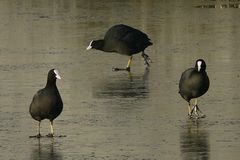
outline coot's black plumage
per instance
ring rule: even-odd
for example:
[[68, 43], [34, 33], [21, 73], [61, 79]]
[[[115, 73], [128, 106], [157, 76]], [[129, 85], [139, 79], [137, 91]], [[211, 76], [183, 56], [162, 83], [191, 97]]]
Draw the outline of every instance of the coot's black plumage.
[[46, 86], [42, 89], [37, 92], [34, 96], [32, 102], [31, 102], [29, 111], [33, 119], [40, 122], [39, 123], [38, 133], [37, 137], [41, 137], [40, 130], [40, 125], [41, 121], [45, 119], [49, 119], [50, 120], [50, 124], [51, 132], [49, 135], [49, 136], [53, 136], [54, 132], [53, 131], [53, 120], [57, 117], [59, 116], [62, 111], [63, 107], [63, 103], [60, 95], [56, 85], [56, 79], [61, 79], [61, 77], [59, 75], [57, 70], [53, 69], [51, 69], [48, 73], [48, 77]]
[[195, 104], [191, 110], [190, 103], [191, 99], [197, 98], [199, 97], [206, 93], [208, 90], [210, 84], [208, 76], [205, 70], [206, 70], [206, 64], [204, 60], [202, 59], [198, 59], [196, 62], [195, 66], [194, 68], [190, 68], [183, 72], [180, 80], [179, 87], [179, 92], [182, 97], [183, 98], [189, 103], [188, 110], [189, 113], [188, 113], [191, 118], [192, 116], [192, 112], [194, 111], [196, 118], [205, 117], [205, 115], [199, 116], [199, 112], [201, 113], [197, 105], [197, 99], [196, 100]]
[[87, 48], [87, 50], [88, 50], [92, 48], [106, 52], [116, 52], [120, 54], [130, 56], [126, 69], [120, 69], [116, 68], [116, 70], [126, 70], [130, 71], [130, 67], [132, 59], [132, 55], [142, 52], [142, 56], [145, 60], [145, 64], [149, 66], [149, 63], [150, 59], [148, 55], [144, 53], [144, 51], [148, 46], [152, 45], [152, 43], [146, 34], [142, 32], [141, 31], [126, 25], [120, 24], [112, 27], [107, 31], [104, 37], [104, 39], [93, 41], [92, 40]]

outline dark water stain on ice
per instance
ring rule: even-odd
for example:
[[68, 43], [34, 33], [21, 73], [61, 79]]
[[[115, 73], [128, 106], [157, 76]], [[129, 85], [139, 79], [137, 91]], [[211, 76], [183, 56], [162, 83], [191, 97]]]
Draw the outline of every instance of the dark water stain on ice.
[[51, 160], [63, 160], [63, 158], [60, 152], [56, 151], [57, 149], [56, 145], [54, 141], [54, 139], [49, 140], [46, 144], [46, 141], [45, 143], [41, 143], [41, 139], [36, 139], [35, 146], [32, 147], [32, 152], [30, 156], [31, 159], [48, 160], [46, 159]]
[[198, 122], [192, 122], [194, 121], [190, 120], [181, 128], [180, 137], [180, 142], [181, 154], [184, 160], [194, 160], [192, 159], [201, 160], [206, 160], [210, 159], [210, 154], [211, 148], [209, 142], [209, 133], [201, 126], [201, 122], [197, 121]]
[[97, 86], [93, 87], [93, 89], [94, 97], [99, 98], [108, 98], [112, 99], [115, 98], [134, 98], [143, 99], [147, 97], [148, 97], [149, 90], [148, 85], [148, 78], [150, 70], [146, 68], [144, 74], [134, 75], [134, 73], [127, 73], [124, 75], [117, 75], [117, 74], [111, 77], [107, 77], [103, 80], [101, 80], [98, 82], [96, 82]]

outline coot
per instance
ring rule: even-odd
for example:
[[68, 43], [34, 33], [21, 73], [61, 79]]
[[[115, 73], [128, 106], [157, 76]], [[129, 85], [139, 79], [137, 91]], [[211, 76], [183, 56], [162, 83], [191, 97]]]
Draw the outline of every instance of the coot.
[[[180, 80], [179, 87], [179, 92], [183, 99], [184, 98], [188, 103], [188, 114], [191, 119], [194, 116], [196, 117], [194, 118], [202, 118], [206, 116], [200, 111], [200, 110], [197, 104], [197, 98], [201, 96], [207, 92], [210, 84], [208, 76], [205, 70], [206, 70], [206, 64], [204, 60], [202, 59], [198, 59], [195, 64], [195, 66], [194, 68], [190, 68], [183, 72]], [[191, 103], [190, 104], [191, 99], [193, 99], [196, 98], [194, 106], [192, 108], [190, 107]], [[193, 113], [194, 110], [194, 115], [192, 113]]]
[[48, 73], [47, 83], [45, 87], [37, 92], [34, 96], [32, 102], [31, 102], [29, 111], [33, 119], [34, 119], [39, 122], [38, 129], [38, 133], [36, 137], [40, 138], [41, 137], [40, 130], [40, 125], [41, 121], [45, 119], [49, 119], [50, 121], [50, 127], [51, 133], [47, 136], [53, 137], [54, 133], [53, 128], [53, 120], [57, 117], [59, 116], [62, 111], [63, 107], [63, 103], [60, 95], [56, 85], [56, 79], [61, 79], [60, 74], [59, 76], [58, 70], [54, 69], [51, 69]]
[[114, 71], [125, 70], [130, 71], [130, 67], [132, 60], [132, 56], [137, 53], [142, 52], [142, 56], [146, 65], [149, 66], [150, 59], [148, 55], [144, 53], [144, 51], [148, 46], [152, 45], [152, 43], [146, 34], [142, 32], [141, 31], [131, 27], [123, 24], [119, 24], [112, 27], [107, 31], [104, 37], [104, 39], [99, 40], [91, 41], [87, 49], [88, 50], [93, 48], [94, 49], [100, 50], [106, 52], [116, 52], [120, 54], [130, 56], [126, 68], [113, 68]]

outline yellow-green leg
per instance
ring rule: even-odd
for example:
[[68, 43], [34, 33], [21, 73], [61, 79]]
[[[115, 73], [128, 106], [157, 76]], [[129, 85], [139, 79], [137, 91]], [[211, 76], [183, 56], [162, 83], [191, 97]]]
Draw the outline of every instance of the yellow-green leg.
[[117, 68], [113, 67], [112, 70], [115, 71], [126, 71], [130, 72], [130, 67], [132, 62], [132, 58], [134, 57], [131, 56], [128, 61], [126, 68]]
[[191, 106], [190, 100], [187, 107], [188, 107], [188, 114], [189, 118], [192, 118], [193, 108]]
[[39, 121], [38, 124], [38, 133], [36, 137], [39, 138], [41, 137], [40, 130], [41, 121]]
[[53, 121], [50, 121], [50, 127], [52, 136], [54, 133], [53, 125]]
[[[194, 108], [193, 109], [196, 116], [196, 118], [205, 118], [206, 117], [199, 108], [198, 105], [198, 99], [197, 98], [195, 99]], [[200, 113], [200, 114], [199, 115], [199, 113]]]
[[143, 52], [145, 51], [142, 52], [142, 56], [144, 59], [144, 64], [147, 65], [148, 68], [150, 66], [149, 62], [150, 64], [151, 60], [148, 55]]
[[131, 56], [128, 61], [126, 69], [128, 71], [130, 71], [130, 67], [132, 62], [132, 58], [134, 57]]
[[198, 99], [196, 97], [194, 105], [196, 106], [198, 103]]
[[50, 133], [46, 136], [51, 137], [55, 136], [54, 135], [53, 122], [54, 121], [50, 121]]
[[190, 106], [190, 102], [188, 105], [188, 115], [191, 116], [191, 112], [192, 110]]
[[198, 119], [199, 116], [198, 111], [199, 111], [198, 104], [197, 106], [198, 101], [196, 97], [194, 104], [194, 107], [193, 107], [195, 115], [196, 115]]

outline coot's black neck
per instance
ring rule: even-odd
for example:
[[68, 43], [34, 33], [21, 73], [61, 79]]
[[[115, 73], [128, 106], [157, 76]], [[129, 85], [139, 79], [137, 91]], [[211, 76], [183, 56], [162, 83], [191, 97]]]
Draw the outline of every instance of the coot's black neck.
[[194, 68], [196, 72], [201, 73], [206, 73], [205, 69], [200, 69], [200, 70], [199, 72], [198, 68]]
[[46, 88], [55, 87], [56, 87], [56, 79], [48, 78], [46, 86]]
[[93, 41], [92, 46], [94, 49], [100, 50], [104, 50], [104, 40], [95, 40], [97, 41]]

